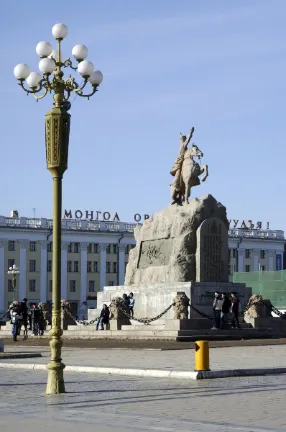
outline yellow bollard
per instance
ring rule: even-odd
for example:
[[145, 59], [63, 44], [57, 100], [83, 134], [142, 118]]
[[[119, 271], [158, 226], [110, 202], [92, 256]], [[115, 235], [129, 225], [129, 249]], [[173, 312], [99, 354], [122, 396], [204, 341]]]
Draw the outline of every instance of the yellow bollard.
[[195, 344], [195, 371], [208, 371], [210, 370], [209, 365], [209, 345], [208, 341], [196, 341]]

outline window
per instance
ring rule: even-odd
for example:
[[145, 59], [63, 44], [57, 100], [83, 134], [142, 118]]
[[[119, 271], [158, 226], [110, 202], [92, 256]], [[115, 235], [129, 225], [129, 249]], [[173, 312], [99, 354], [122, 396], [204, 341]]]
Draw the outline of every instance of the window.
[[113, 273], [117, 273], [117, 262], [113, 262]]
[[74, 253], [79, 253], [79, 248], [80, 244], [78, 243], [74, 243]]
[[35, 292], [36, 290], [36, 281], [35, 279], [31, 279], [30, 281], [29, 279], [29, 292]]
[[92, 253], [92, 243], [89, 243], [87, 248], [87, 252], [90, 253]]
[[92, 272], [92, 262], [91, 261], [87, 261], [87, 271], [88, 273]]
[[245, 258], [250, 258], [250, 249], [246, 249], [245, 252]]
[[117, 245], [113, 245], [113, 254], [117, 254]]
[[72, 261], [67, 261], [67, 272], [72, 272]]
[[30, 251], [35, 252], [36, 250], [36, 242], [32, 241], [31, 243], [30, 241]]
[[52, 280], [49, 280], [49, 292], [52, 292]]
[[53, 242], [49, 242], [47, 246], [47, 250], [48, 252], [52, 252], [53, 248]]
[[8, 292], [13, 292], [14, 291], [12, 281], [12, 279], [8, 279]]
[[261, 265], [261, 271], [265, 271], [265, 265]]
[[74, 280], [70, 280], [70, 292], [76, 292], [76, 281]]
[[232, 249], [232, 256], [233, 258], [237, 258], [237, 250], [236, 249]]
[[97, 273], [98, 271], [98, 263], [99, 262], [95, 261], [93, 263], [93, 271]]
[[236, 272], [237, 271], [236, 266], [237, 265], [233, 265], [233, 272]]
[[90, 280], [89, 283], [89, 292], [95, 292], [95, 282], [94, 280]]
[[8, 270], [11, 266], [12, 268], [15, 263], [15, 259], [8, 259]]
[[260, 259], [265, 259], [265, 254], [266, 256], [265, 250], [260, 250]]
[[47, 262], [47, 272], [51, 272], [52, 270], [52, 262], [53, 261], [49, 260]]
[[245, 268], [245, 272], [250, 272], [250, 265], [246, 265]]
[[29, 260], [29, 271], [31, 272], [35, 272], [36, 270], [36, 260]]
[[72, 243], [69, 243], [68, 246], [68, 253], [71, 253], [72, 251]]
[[228, 274], [231, 275], [231, 265], [229, 265], [228, 268]]
[[15, 241], [8, 241], [8, 251], [15, 251]]
[[113, 281], [109, 281], [108, 284], [110, 286], [114, 286], [114, 282]]
[[79, 272], [79, 262], [78, 261], [74, 261], [74, 272]]
[[106, 262], [106, 273], [110, 273], [110, 265], [111, 263], [110, 262]]
[[111, 253], [111, 246], [109, 245], [107, 245], [106, 249], [106, 253], [109, 254]]
[[94, 244], [94, 253], [98, 253], [98, 244], [96, 244], [98, 243]]

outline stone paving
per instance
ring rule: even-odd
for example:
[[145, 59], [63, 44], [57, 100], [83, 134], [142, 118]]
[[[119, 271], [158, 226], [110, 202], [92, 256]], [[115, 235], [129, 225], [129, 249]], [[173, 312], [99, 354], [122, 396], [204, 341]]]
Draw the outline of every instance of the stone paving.
[[[66, 365], [77, 366], [89, 366], [152, 369], [193, 371], [194, 369], [194, 362], [195, 354], [194, 350], [165, 351], [143, 350], [98, 349], [85, 349], [69, 348], [63, 350], [63, 361]], [[278, 345], [276, 346], [244, 347], [215, 348], [210, 350], [210, 366], [212, 370], [227, 369], [286, 367], [286, 345]], [[50, 353], [49, 348], [38, 347], [32, 348], [13, 347], [9, 346], [5, 351], [14, 352], [41, 352], [42, 358], [11, 360], [1, 360], [2, 363], [48, 363]]]
[[100, 375], [66, 373], [65, 377], [67, 394], [47, 397], [44, 393], [46, 384], [46, 373], [38, 371], [24, 371], [0, 370], [0, 430], [7, 432], [36, 432], [40, 430], [47, 432], [85, 432], [89, 431], [112, 432], [132, 431], [137, 432], [157, 431], [166, 432], [281, 432], [286, 430], [285, 400], [286, 396], [286, 376], [253, 378], [236, 378], [211, 381], [168, 381], [160, 379], [150, 379], [98, 376]]

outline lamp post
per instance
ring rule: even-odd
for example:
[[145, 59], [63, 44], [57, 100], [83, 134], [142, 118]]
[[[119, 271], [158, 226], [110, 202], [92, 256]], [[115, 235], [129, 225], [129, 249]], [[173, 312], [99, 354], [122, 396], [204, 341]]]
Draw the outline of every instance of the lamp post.
[[[36, 47], [36, 51], [40, 58], [39, 69], [43, 75], [36, 72], [31, 72], [27, 64], [18, 64], [14, 69], [14, 74], [19, 84], [27, 94], [32, 94], [38, 100], [53, 92], [54, 106], [46, 115], [45, 126], [45, 135], [47, 168], [51, 173], [53, 180], [53, 261], [52, 276], [53, 281], [52, 292], [53, 309], [52, 314], [52, 328], [50, 334], [51, 360], [47, 366], [48, 370], [47, 394], [57, 394], [65, 392], [63, 371], [65, 367], [61, 357], [62, 341], [61, 337], [63, 333], [61, 326], [61, 224], [62, 202], [62, 177], [67, 168], [70, 124], [70, 115], [68, 111], [71, 106], [69, 99], [73, 92], [79, 96], [89, 98], [94, 95], [103, 79], [102, 73], [96, 70], [90, 61], [85, 60], [88, 54], [88, 48], [83, 45], [77, 45], [73, 47], [72, 54], [78, 63], [77, 66], [73, 66], [71, 59], [63, 60], [61, 53], [61, 42], [67, 36], [68, 30], [64, 24], [56, 24], [52, 29], [52, 33], [57, 42], [57, 50], [53, 50], [52, 45], [47, 42], [39, 42]], [[80, 86], [72, 75], [65, 79], [63, 69], [68, 67], [82, 75], [83, 82]], [[85, 94], [84, 90], [91, 84], [91, 90]], [[28, 87], [24, 87], [26, 79]]]
[[8, 268], [7, 274], [11, 276], [12, 276], [12, 280], [13, 296], [13, 301], [17, 299], [15, 295], [16, 287], [16, 276], [20, 274], [20, 270], [14, 263], [13, 266]]

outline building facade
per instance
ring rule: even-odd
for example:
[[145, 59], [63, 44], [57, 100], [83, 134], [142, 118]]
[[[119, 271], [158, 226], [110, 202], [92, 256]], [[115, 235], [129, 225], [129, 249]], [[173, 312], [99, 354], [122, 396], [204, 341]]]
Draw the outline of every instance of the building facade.
[[[96, 305], [96, 292], [102, 290], [107, 285], [123, 285], [129, 252], [136, 245], [133, 232], [137, 224], [133, 224], [121, 222], [109, 222], [62, 219], [62, 245], [61, 296], [71, 302], [75, 313]], [[4, 311], [13, 300], [27, 297], [29, 303], [46, 302], [52, 302], [52, 221], [45, 219], [28, 218], [16, 216], [12, 217], [0, 216], [0, 312]], [[231, 229], [229, 233], [230, 262], [229, 267], [230, 280], [234, 271], [278, 270], [283, 269], [284, 231], [239, 229]], [[20, 268], [20, 274], [16, 276], [16, 285], [14, 289], [11, 276], [7, 272], [14, 264]]]

